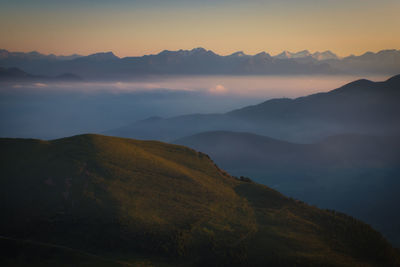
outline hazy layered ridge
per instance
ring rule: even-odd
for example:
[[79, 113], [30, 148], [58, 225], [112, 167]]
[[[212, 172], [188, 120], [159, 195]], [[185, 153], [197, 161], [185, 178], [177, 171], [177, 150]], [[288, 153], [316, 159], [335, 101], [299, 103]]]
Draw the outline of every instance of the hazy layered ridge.
[[109, 134], [118, 136], [171, 141], [189, 135], [201, 132], [215, 130], [228, 130], [250, 132], [285, 140], [300, 142], [311, 142], [334, 134], [345, 133], [362, 133], [383, 135], [400, 133], [400, 123], [399, 119], [400, 109], [398, 104], [400, 100], [400, 77], [399, 75], [382, 82], [374, 82], [367, 80], [359, 80], [325, 93], [319, 93], [294, 99], [285, 98], [268, 100], [260, 104], [239, 109], [223, 114], [194, 114], [164, 119], [158, 118], [140, 121], [124, 127], [106, 132]]
[[[133, 140], [93, 135], [84, 135], [47, 142], [29, 139], [1, 139], [0, 161], [2, 173], [0, 203], [4, 216], [0, 223], [1, 235], [65, 246], [133, 263], [144, 262], [158, 266], [162, 263], [174, 266], [264, 266], [269, 264], [275, 266], [290, 266], [294, 264], [301, 266], [391, 266], [399, 263], [399, 255], [380, 235], [365, 224], [343, 214], [321, 210], [290, 199], [267, 187], [235, 179], [215, 166], [207, 156], [185, 147], [155, 142]], [[2, 256], [2, 260], [15, 260], [13, 252]], [[60, 252], [54, 249], [50, 254]], [[39, 247], [38, 251], [47, 248]]]
[[[7, 137], [31, 137], [48, 139], [89, 132], [101, 132], [126, 125], [134, 121], [154, 116], [161, 117], [167, 117], [193, 113], [223, 113], [237, 108], [255, 104], [271, 98], [280, 97], [297, 97], [312, 93], [327, 91], [360, 77], [354, 76], [202, 76], [153, 76], [140, 78], [130, 82], [119, 82], [57, 81], [53, 79], [36, 78], [32, 80], [26, 79], [9, 80], [0, 85], [0, 136]], [[26, 72], [11, 71], [24, 77]], [[374, 80], [381, 80], [387, 77], [369, 77]]]
[[175, 143], [185, 145], [208, 154], [222, 167], [237, 176], [248, 176], [263, 184], [270, 186], [290, 196], [324, 208], [329, 208], [345, 212], [365, 221], [383, 232], [385, 236], [400, 247], [400, 217], [395, 210], [400, 200], [398, 193], [400, 186], [398, 178], [400, 174], [400, 136], [388, 136], [382, 137], [350, 134], [346, 135], [333, 136], [314, 144], [295, 144], [248, 133], [220, 132], [207, 132], [176, 140]]
[[110, 84], [49, 84], [38, 83], [30, 85], [22, 84], [20, 88], [2, 87], [0, 91], [0, 137], [32, 137], [48, 139], [89, 132], [95, 132], [100, 133], [112, 128], [121, 127], [134, 121], [153, 116], [174, 116], [187, 113], [200, 112], [224, 112], [238, 106], [243, 106], [260, 101], [255, 97], [240, 97], [233, 95], [214, 95], [207, 92], [197, 92], [180, 90], [131, 88], [119, 89], [120, 85]]
[[33, 75], [15, 67], [7, 68], [0, 67], [0, 83], [9, 83], [13, 84], [20, 82], [60, 82], [64, 81], [75, 82], [82, 81], [82, 78], [76, 75], [68, 73], [61, 74], [53, 77], [36, 75]]

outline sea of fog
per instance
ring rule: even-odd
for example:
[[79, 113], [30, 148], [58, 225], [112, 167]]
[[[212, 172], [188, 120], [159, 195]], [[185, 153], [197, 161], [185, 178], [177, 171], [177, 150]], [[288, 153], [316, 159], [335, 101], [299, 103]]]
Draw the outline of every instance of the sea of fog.
[[374, 81], [380, 81], [389, 78], [384, 76], [359, 77], [355, 76], [157, 76], [138, 79], [127, 82], [102, 82], [44, 83], [6, 83], [0, 84], [0, 137], [16, 137], [50, 139], [85, 133], [101, 133], [107, 130], [126, 125], [152, 116], [167, 117], [193, 113], [222, 113], [238, 108], [259, 103], [272, 98], [294, 98], [318, 92], [325, 92], [339, 87], [349, 82], [362, 78], [367, 78]]

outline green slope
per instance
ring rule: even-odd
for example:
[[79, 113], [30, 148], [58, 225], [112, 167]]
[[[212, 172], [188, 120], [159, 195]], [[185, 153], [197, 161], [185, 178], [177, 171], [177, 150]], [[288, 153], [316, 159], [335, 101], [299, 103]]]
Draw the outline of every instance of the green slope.
[[269, 263], [275, 266], [319, 266], [369, 266], [394, 265], [399, 262], [399, 255], [381, 235], [365, 224], [345, 215], [318, 209], [288, 198], [267, 187], [237, 180], [218, 168], [206, 155], [185, 147], [150, 141], [142, 141], [93, 135], [83, 135], [46, 142], [38, 140], [16, 139], [0, 139], [0, 163], [2, 175], [0, 181], [0, 207], [3, 215], [0, 224], [0, 235], [22, 240], [32, 240], [70, 248], [125, 262], [150, 262], [157, 267], [165, 264], [189, 266], [226, 265], [264, 266]]

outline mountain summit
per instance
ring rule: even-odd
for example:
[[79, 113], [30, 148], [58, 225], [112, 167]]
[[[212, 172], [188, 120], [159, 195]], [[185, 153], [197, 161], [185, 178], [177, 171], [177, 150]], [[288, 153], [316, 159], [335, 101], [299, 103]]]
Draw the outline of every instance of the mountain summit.
[[338, 56], [332, 52], [328, 50], [327, 51], [321, 52], [318, 51], [312, 54], [312, 57], [318, 60], [323, 60], [338, 59]]
[[120, 59], [112, 52], [102, 52], [98, 53], [92, 54], [84, 58], [91, 60], [100, 61], [104, 61]]

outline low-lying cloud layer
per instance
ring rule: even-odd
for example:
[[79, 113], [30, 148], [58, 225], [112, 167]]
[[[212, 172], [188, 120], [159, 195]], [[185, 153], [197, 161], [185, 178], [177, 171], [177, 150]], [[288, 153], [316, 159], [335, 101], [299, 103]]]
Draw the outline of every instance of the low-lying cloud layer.
[[[23, 137], [54, 138], [89, 132], [99, 133], [153, 116], [168, 117], [196, 113], [222, 113], [249, 105], [257, 104], [271, 98], [288, 97], [292, 98], [334, 89], [360, 77], [344, 76], [324, 76], [316, 77], [294, 76], [199, 76], [171, 77], [162, 76], [139, 79], [129, 82], [87, 82], [13, 83], [0, 86], [0, 137]], [[387, 77], [368, 77], [373, 80], [383, 80]]]

